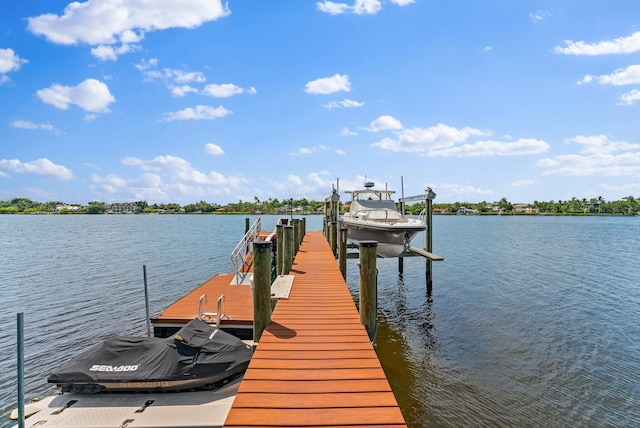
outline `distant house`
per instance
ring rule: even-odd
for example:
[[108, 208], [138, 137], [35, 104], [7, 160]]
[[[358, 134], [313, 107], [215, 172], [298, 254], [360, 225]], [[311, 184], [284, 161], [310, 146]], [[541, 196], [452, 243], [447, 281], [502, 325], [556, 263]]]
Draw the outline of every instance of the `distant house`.
[[75, 212], [80, 210], [82, 208], [79, 206], [75, 205], [59, 204], [61, 205], [57, 205], [53, 212], [70, 211], [71, 211]]
[[536, 207], [526, 203], [519, 203], [513, 205], [513, 209], [514, 213], [519, 214], [538, 214], [540, 210]]
[[479, 214], [478, 210], [466, 208], [467, 207], [460, 207], [458, 210], [458, 214], [463, 215], [474, 215]]
[[107, 205], [106, 210], [107, 214], [134, 214], [136, 207], [136, 203], [115, 203], [110, 205]]

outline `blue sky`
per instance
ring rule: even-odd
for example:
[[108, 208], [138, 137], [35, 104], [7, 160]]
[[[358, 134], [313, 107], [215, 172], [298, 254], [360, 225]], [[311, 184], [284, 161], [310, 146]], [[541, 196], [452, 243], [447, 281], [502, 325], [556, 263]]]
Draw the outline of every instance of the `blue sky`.
[[485, 0], [436, 1], [416, 0], [299, 1], [133, 0], [45, 1], [23, 0], [2, 3], [0, 17], [0, 201], [18, 197], [71, 203], [136, 201], [190, 203], [202, 200], [212, 203], [295, 198], [324, 199], [339, 178], [340, 191], [358, 189], [366, 178], [398, 191], [403, 176], [405, 195], [419, 194], [429, 185], [437, 194], [436, 202], [509, 200], [514, 203], [603, 196], [607, 201], [640, 195], [640, 1], [551, 0], [547, 1]]

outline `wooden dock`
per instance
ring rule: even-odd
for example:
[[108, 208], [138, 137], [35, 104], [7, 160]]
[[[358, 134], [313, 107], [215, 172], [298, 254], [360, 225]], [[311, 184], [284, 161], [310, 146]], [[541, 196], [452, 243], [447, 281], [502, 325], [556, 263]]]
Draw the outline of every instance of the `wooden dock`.
[[406, 427], [406, 424], [365, 328], [360, 324], [358, 312], [327, 241], [320, 232], [307, 232], [296, 256], [291, 273], [295, 278], [289, 299], [279, 301], [261, 338], [226, 421], [225, 427], [309, 427], [332, 426]]

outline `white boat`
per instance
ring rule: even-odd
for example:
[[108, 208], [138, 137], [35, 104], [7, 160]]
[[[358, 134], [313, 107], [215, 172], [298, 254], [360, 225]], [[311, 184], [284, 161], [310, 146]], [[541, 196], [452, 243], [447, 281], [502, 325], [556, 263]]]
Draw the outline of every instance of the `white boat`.
[[351, 196], [350, 209], [340, 219], [341, 224], [347, 229], [347, 240], [358, 247], [361, 241], [378, 241], [377, 253], [383, 257], [398, 257], [404, 252], [409, 250], [413, 237], [418, 233], [426, 230], [426, 224], [423, 217], [415, 218], [408, 218], [398, 211], [392, 196], [396, 191], [374, 189], [375, 183], [366, 181], [362, 190], [347, 191]]

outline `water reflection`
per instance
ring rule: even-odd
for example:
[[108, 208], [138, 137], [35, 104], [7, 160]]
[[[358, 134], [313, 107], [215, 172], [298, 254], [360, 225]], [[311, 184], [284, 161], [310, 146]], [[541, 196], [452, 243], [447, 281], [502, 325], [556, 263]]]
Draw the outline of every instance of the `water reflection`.
[[434, 381], [428, 377], [433, 373], [430, 357], [437, 347], [437, 340], [434, 332], [433, 311], [433, 297], [422, 287], [423, 293], [417, 306], [415, 293], [410, 292], [403, 275], [399, 273], [396, 279], [395, 286], [387, 287], [379, 282], [379, 299], [391, 305], [381, 304], [378, 323], [377, 353], [407, 423], [411, 427], [425, 426], [426, 421], [424, 408], [429, 399], [425, 391], [435, 386]]

